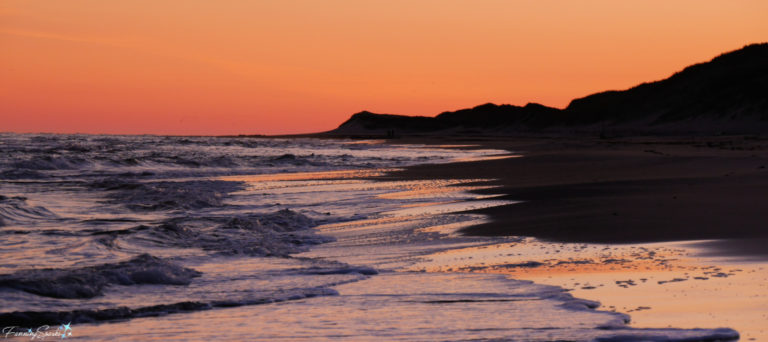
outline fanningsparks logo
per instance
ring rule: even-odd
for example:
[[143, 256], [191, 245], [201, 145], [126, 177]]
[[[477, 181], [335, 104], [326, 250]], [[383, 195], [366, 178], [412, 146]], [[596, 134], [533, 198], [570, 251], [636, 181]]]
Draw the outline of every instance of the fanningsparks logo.
[[35, 329], [31, 328], [21, 328], [17, 326], [8, 326], [3, 328], [2, 332], [3, 336], [7, 339], [11, 337], [28, 337], [32, 340], [42, 340], [49, 338], [65, 339], [72, 336], [71, 322], [66, 324], [62, 324], [55, 330], [46, 324]]

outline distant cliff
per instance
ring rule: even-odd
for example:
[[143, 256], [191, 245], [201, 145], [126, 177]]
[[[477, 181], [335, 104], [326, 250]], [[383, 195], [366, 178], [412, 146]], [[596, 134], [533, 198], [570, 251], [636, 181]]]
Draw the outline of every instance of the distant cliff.
[[425, 134], [441, 132], [451, 133], [500, 134], [512, 134], [516, 132], [588, 132], [607, 131], [649, 133], [659, 132], [682, 133], [768, 133], [768, 43], [748, 45], [739, 50], [720, 55], [708, 62], [690, 66], [664, 80], [642, 84], [623, 91], [606, 91], [573, 100], [564, 110], [533, 103], [524, 106], [485, 104], [473, 108], [441, 113], [434, 117], [394, 115], [363, 112], [355, 114], [329, 134]]

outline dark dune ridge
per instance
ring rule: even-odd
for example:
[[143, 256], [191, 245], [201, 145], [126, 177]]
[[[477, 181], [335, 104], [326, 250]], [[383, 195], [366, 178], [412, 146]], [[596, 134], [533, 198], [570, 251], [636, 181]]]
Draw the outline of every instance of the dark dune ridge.
[[572, 100], [566, 108], [560, 109], [533, 103], [524, 106], [485, 104], [473, 108], [441, 113], [434, 117], [376, 114], [365, 111], [354, 115], [336, 129], [324, 134], [331, 135], [381, 135], [445, 134], [506, 135], [525, 133], [599, 133], [603, 135], [742, 133], [755, 134], [768, 130], [768, 43], [748, 45], [741, 49], [723, 54], [708, 62], [692, 65], [664, 80], [642, 84], [623, 91], [607, 91]]

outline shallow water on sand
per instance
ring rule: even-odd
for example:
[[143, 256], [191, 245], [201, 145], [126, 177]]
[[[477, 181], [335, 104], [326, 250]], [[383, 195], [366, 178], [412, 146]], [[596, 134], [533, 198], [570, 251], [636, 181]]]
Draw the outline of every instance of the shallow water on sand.
[[598, 303], [574, 298], [560, 287], [510, 279], [502, 275], [476, 274], [461, 269], [467, 262], [440, 263], [435, 256], [523, 241], [517, 238], [482, 238], [458, 236], [455, 231], [486, 219], [464, 211], [512, 203], [468, 192], [483, 186], [481, 180], [370, 181], [392, 168], [421, 163], [498, 157], [499, 151], [351, 143], [347, 141], [229, 138], [133, 137], [5, 134], [0, 141], [0, 235], [4, 243], [0, 247], [0, 325], [8, 336], [46, 324], [84, 340], [297, 340], [449, 340], [501, 338], [528, 340], [625, 340], [631, 337], [654, 340], [682, 340], [696, 338], [733, 338], [736, 333], [728, 329], [634, 329], [627, 326], [628, 317], [622, 313], [596, 310]]
[[527, 238], [516, 242], [454, 249], [427, 255], [423, 262], [410, 268], [432, 272], [459, 271], [487, 274], [500, 274], [564, 288], [576, 297], [600, 301], [605, 310], [631, 314], [630, 326], [639, 328], [664, 327], [690, 328], [720, 326], [727, 326], [740, 331], [742, 341], [768, 340], [768, 330], [765, 323], [768, 319], [768, 264], [763, 261], [708, 256], [700, 246], [703, 242], [673, 242], [615, 245], [579, 243], [553, 243]]

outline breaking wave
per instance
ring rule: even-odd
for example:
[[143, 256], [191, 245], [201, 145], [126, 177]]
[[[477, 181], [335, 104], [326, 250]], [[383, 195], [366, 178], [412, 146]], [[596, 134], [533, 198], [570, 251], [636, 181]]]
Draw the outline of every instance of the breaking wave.
[[23, 197], [7, 197], [0, 194], [0, 227], [12, 224], [22, 224], [34, 222], [40, 220], [44, 220], [57, 218], [57, 215], [42, 206], [32, 206], [27, 203], [27, 199]]
[[236, 216], [236, 217], [180, 218], [170, 219], [156, 226], [143, 225], [123, 230], [97, 232], [93, 235], [103, 235], [100, 240], [104, 245], [113, 246], [118, 238], [153, 244], [157, 246], [168, 246], [184, 248], [198, 248], [227, 255], [272, 256], [285, 256], [307, 250], [309, 246], [332, 241], [332, 238], [315, 234], [311, 229], [317, 223], [309, 217], [286, 209], [269, 214]]
[[207, 180], [185, 181], [138, 182], [114, 178], [108, 178], [93, 183], [92, 187], [101, 188], [108, 191], [107, 197], [114, 203], [123, 205], [134, 211], [161, 210], [190, 210], [222, 206], [224, 198], [228, 193], [242, 189], [239, 182]]
[[74, 298], [91, 298], [102, 295], [104, 288], [110, 285], [130, 285], [153, 284], [176, 285], [188, 285], [193, 277], [199, 277], [201, 273], [146, 254], [142, 254], [127, 261], [119, 263], [72, 269], [38, 269], [20, 271], [7, 275], [0, 275], [0, 287], [12, 288], [44, 297], [76, 299]]
[[81, 157], [75, 156], [53, 156], [45, 155], [23, 160], [16, 161], [11, 164], [11, 167], [16, 169], [37, 170], [70, 170], [85, 167], [90, 165], [89, 161]]
[[0, 322], [8, 326], [34, 327], [47, 324], [54, 325], [62, 322], [81, 323], [88, 323], [155, 316], [160, 316], [177, 313], [191, 312], [216, 308], [227, 308], [240, 306], [265, 304], [323, 296], [339, 295], [337, 291], [324, 287], [314, 287], [316, 288], [297, 289], [260, 297], [244, 298], [237, 300], [226, 300], [206, 302], [202, 301], [188, 301], [176, 303], [134, 307], [123, 306], [103, 309], [87, 309], [68, 311], [18, 311], [6, 313], [0, 313]]

